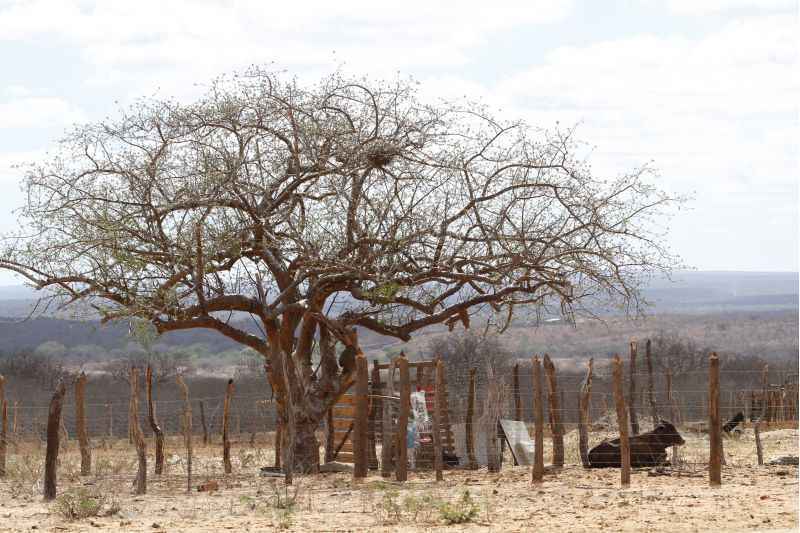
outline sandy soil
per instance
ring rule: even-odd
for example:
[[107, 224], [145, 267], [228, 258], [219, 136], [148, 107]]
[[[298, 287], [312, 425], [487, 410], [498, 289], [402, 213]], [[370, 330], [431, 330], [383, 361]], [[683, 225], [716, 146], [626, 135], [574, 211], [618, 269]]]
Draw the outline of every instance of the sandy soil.
[[[60, 466], [59, 491], [70, 493], [81, 487], [102, 493], [119, 506], [117, 514], [73, 520], [62, 518], [57, 504], [41, 502], [41, 451], [36, 448], [9, 455], [9, 476], [0, 482], [0, 531], [241, 531], [470, 531], [796, 531], [798, 527], [798, 468], [793, 466], [756, 466], [752, 435], [747, 432], [739, 439], [725, 439], [728, 466], [723, 469], [723, 487], [710, 488], [703, 460], [708, 438], [689, 434], [681, 455], [687, 462], [680, 470], [667, 470], [668, 475], [654, 475], [646, 470], [634, 470], [630, 488], [620, 490], [618, 469], [586, 470], [573, 465], [548, 473], [543, 484], [531, 485], [529, 468], [504, 465], [500, 474], [490, 474], [485, 471], [445, 471], [445, 481], [437, 484], [429, 473], [410, 474], [409, 482], [401, 484], [372, 475], [355, 485], [348, 473], [296, 477], [296, 488], [285, 492], [281, 481], [257, 476], [258, 467], [272, 462], [265, 449], [247, 450], [245, 443], [235, 454], [235, 476], [222, 476], [216, 447], [201, 448], [195, 466], [195, 486], [211, 478], [218, 481], [221, 489], [212, 493], [187, 493], [177, 441], [171, 443], [169, 473], [158, 479], [151, 474], [148, 494], [140, 497], [130, 494], [134, 455], [124, 442], [95, 451], [95, 463], [100, 473], [84, 480], [76, 474], [78, 454], [70, 447]], [[797, 454], [798, 432], [792, 428], [764, 433], [766, 459], [787, 454]], [[447, 525], [441, 507], [446, 501], [456, 508], [467, 490], [476, 514], [469, 523]], [[282, 502], [294, 498], [292, 510], [280, 509]]]

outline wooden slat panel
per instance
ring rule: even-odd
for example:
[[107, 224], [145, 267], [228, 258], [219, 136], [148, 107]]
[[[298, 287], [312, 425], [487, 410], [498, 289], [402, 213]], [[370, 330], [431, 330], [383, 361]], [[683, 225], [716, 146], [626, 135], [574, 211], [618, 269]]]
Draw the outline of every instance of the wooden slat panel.
[[349, 428], [353, 425], [353, 419], [338, 419], [334, 418], [333, 423], [333, 427], [336, 433], [342, 432], [342, 434], [346, 433]]
[[352, 418], [355, 416], [355, 406], [342, 406], [338, 405], [333, 407], [333, 414], [335, 418], [343, 418], [347, 417]]
[[341, 452], [337, 455], [336, 460], [337, 462], [348, 463], [353, 463], [354, 461], [352, 452]]

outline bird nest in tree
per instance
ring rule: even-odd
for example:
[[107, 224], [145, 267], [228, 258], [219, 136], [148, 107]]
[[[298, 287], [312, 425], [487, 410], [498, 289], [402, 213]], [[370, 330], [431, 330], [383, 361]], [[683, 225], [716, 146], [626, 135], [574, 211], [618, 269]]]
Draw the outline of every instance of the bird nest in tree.
[[385, 140], [378, 139], [366, 145], [363, 151], [363, 156], [366, 162], [373, 168], [383, 168], [390, 164], [394, 158], [400, 154], [400, 148], [393, 143]]

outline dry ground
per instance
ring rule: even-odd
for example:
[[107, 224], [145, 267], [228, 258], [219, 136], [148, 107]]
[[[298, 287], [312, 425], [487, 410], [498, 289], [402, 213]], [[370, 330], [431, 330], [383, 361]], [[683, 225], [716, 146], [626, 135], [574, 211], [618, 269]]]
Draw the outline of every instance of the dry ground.
[[[670, 474], [653, 476], [646, 470], [634, 471], [630, 488], [620, 490], [618, 469], [585, 470], [576, 465], [575, 434], [567, 435], [567, 460], [573, 464], [557, 472], [549, 472], [543, 484], [531, 486], [529, 468], [504, 465], [500, 475], [479, 471], [445, 471], [445, 482], [435, 484], [430, 473], [411, 474], [409, 482], [400, 485], [372, 473], [366, 480], [355, 485], [347, 473], [296, 477], [296, 499], [292, 509], [280, 509], [295, 496], [294, 488], [285, 493], [281, 481], [257, 477], [258, 467], [272, 462], [271, 447], [251, 447], [245, 438], [234, 452], [234, 476], [222, 476], [218, 446], [199, 447], [195, 464], [195, 485], [210, 479], [219, 481], [220, 491], [187, 495], [179, 441], [168, 442], [168, 473], [159, 479], [150, 474], [148, 495], [136, 497], [130, 493], [135, 454], [124, 440], [110, 446], [96, 441], [94, 455], [96, 474], [85, 480], [77, 475], [79, 457], [72, 441], [63, 455], [59, 471], [59, 493], [75, 494], [80, 487], [107, 497], [102, 515], [114, 504], [120, 510], [112, 515], [69, 520], [60, 515], [58, 503], [43, 503], [41, 497], [42, 449], [36, 446], [9, 446], [8, 476], [0, 482], [0, 531], [257, 531], [504, 531], [796, 531], [798, 526], [798, 468], [793, 466], [756, 466], [752, 432], [748, 429], [740, 439], [725, 439], [728, 467], [724, 467], [722, 488], [710, 488], [706, 479], [707, 437], [685, 432], [687, 443], [680, 454], [688, 463]], [[777, 429], [764, 433], [765, 458], [798, 453], [797, 429]], [[475, 514], [468, 523], [447, 526], [442, 506], [449, 501], [451, 516], [474, 507]], [[459, 504], [467, 490], [471, 504]], [[592, 444], [602, 436], [592, 435]]]

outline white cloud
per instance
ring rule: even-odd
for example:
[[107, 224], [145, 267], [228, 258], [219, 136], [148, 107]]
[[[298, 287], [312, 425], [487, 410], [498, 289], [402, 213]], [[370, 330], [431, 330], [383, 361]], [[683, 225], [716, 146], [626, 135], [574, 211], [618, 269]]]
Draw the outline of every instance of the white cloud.
[[[0, 102], [0, 129], [38, 128], [63, 127], [67, 125], [85, 120], [86, 116], [81, 110], [62, 98], [47, 96], [25, 96]], [[16, 91], [12, 90], [5, 91], [12, 94]]]
[[794, 0], [667, 0], [667, 7], [675, 13], [691, 15], [698, 15], [727, 12], [746, 9], [758, 10], [762, 12], [766, 10], [796, 10], [798, 3]]
[[[543, 0], [506, 2], [499, 4], [471, 0], [457, 3], [422, 0], [388, 3], [359, 0], [350, 2], [308, 1], [301, 5], [255, 0], [239, 0], [235, 2], [179, 0], [175, 1], [146, 0], [135, 2], [84, 2], [76, 0], [35, 0], [13, 2], [4, 9], [0, 6], [0, 40], [30, 40], [45, 36], [80, 48], [84, 58], [99, 74], [93, 80], [101, 83], [110, 71], [112, 81], [140, 81], [144, 72], [157, 74], [157, 83], [163, 87], [186, 85], [186, 79], [199, 80], [253, 63], [274, 61], [294, 67], [325, 64], [337, 61], [337, 57], [351, 65], [366, 66], [371, 72], [401, 69], [416, 66], [452, 65], [468, 61], [470, 48], [485, 42], [493, 33], [506, 31], [516, 27], [550, 23], [563, 19], [571, 8], [571, 0]], [[148, 89], [154, 81], [146, 76]]]
[[[683, 245], [687, 261], [701, 267], [748, 264], [748, 268], [768, 268], [770, 264], [797, 264], [797, 234], [798, 90], [800, 86], [796, 40], [797, 26], [793, 16], [759, 16], [734, 20], [718, 31], [697, 39], [640, 35], [578, 47], [561, 47], [547, 54], [545, 62], [500, 82], [500, 91], [534, 121], [548, 125], [559, 119], [563, 123], [582, 122], [578, 136], [598, 144], [592, 165], [597, 171], [610, 174], [653, 159], [664, 177], [663, 186], [671, 191], [696, 193], [695, 213], [678, 221], [672, 238]], [[744, 241], [752, 244], [756, 255], [742, 259]], [[758, 250], [766, 232], [775, 243]], [[770, 216], [754, 216], [753, 206], [758, 206]], [[715, 250], [716, 257], [709, 257], [709, 249]], [[713, 236], [726, 234], [724, 241]]]

